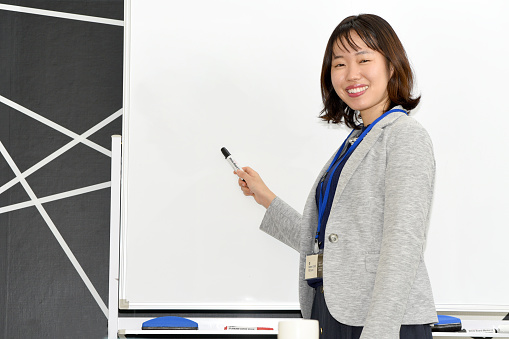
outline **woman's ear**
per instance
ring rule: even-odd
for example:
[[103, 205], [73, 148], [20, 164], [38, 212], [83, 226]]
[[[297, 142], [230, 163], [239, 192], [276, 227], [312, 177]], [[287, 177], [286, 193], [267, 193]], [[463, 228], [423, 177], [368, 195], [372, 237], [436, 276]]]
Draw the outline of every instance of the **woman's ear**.
[[389, 79], [391, 79], [394, 73], [394, 67], [392, 63], [389, 63]]

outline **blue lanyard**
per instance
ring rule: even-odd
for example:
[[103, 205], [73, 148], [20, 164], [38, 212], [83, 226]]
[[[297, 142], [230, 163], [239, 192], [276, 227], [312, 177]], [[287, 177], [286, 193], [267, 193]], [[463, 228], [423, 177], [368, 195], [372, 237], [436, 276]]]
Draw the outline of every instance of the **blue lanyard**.
[[[316, 234], [315, 239], [315, 244], [318, 240], [321, 228], [321, 224], [327, 203], [329, 195], [333, 176], [339, 165], [341, 163], [346, 159], [348, 159], [349, 155], [353, 152], [358, 145], [369, 132], [378, 122], [391, 113], [396, 112], [402, 112], [406, 114], [406, 111], [399, 109], [393, 109], [388, 111], [379, 117], [371, 124], [365, 129], [353, 144], [338, 161], [337, 161], [345, 146], [347, 141], [350, 137], [354, 130], [350, 133], [341, 146], [332, 162], [319, 183], [320, 187], [319, 192], [319, 202], [318, 225]], [[332, 172], [328, 179], [324, 197], [322, 195], [322, 189], [324, 180], [327, 175], [331, 170], [332, 167]]]

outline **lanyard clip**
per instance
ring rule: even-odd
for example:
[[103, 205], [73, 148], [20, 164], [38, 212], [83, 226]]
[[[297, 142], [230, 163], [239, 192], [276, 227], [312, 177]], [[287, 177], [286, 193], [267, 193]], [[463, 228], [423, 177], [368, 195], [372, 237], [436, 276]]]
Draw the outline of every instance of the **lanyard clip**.
[[319, 243], [318, 239], [315, 238], [314, 245], [314, 254], [318, 254], [319, 252]]
[[355, 137], [349, 140], [350, 145], [352, 145], [357, 141], [358, 137]]

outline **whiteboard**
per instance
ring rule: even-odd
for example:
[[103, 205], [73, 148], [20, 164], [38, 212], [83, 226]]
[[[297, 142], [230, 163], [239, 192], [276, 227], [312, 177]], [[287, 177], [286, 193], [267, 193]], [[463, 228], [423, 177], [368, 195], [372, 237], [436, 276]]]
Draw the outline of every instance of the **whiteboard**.
[[361, 2], [329, 1], [126, 0], [124, 133], [123, 137], [122, 214], [120, 297], [124, 309], [298, 309], [298, 253], [258, 230], [265, 209], [241, 194], [235, 176], [219, 150], [226, 146], [240, 165], [254, 167], [277, 195], [301, 212], [317, 173], [346, 136], [347, 128], [325, 124], [317, 118], [321, 105], [319, 79], [323, 54], [329, 35], [343, 17], [359, 13], [376, 13], [390, 22], [404, 44], [417, 77], [416, 91], [422, 94], [422, 102], [412, 115], [425, 126], [433, 140], [437, 165], [436, 188], [426, 254], [426, 260], [438, 309], [509, 311], [509, 271], [506, 264], [509, 215], [507, 193], [509, 189], [509, 135], [503, 127], [509, 123], [509, 112], [505, 103], [509, 75], [507, 43], [509, 1], [365, 1]]

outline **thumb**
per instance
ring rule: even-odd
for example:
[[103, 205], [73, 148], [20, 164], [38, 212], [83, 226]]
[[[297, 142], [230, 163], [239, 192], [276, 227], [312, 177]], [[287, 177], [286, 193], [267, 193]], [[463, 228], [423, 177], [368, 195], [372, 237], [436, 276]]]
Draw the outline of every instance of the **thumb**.
[[243, 171], [246, 173], [248, 174], [246, 175], [252, 176], [256, 176], [257, 174], [258, 173], [251, 168], [249, 167], [243, 167], [242, 170]]
[[235, 172], [237, 176], [241, 178], [241, 179], [245, 179], [249, 177], [249, 174], [242, 168], [240, 169]]

